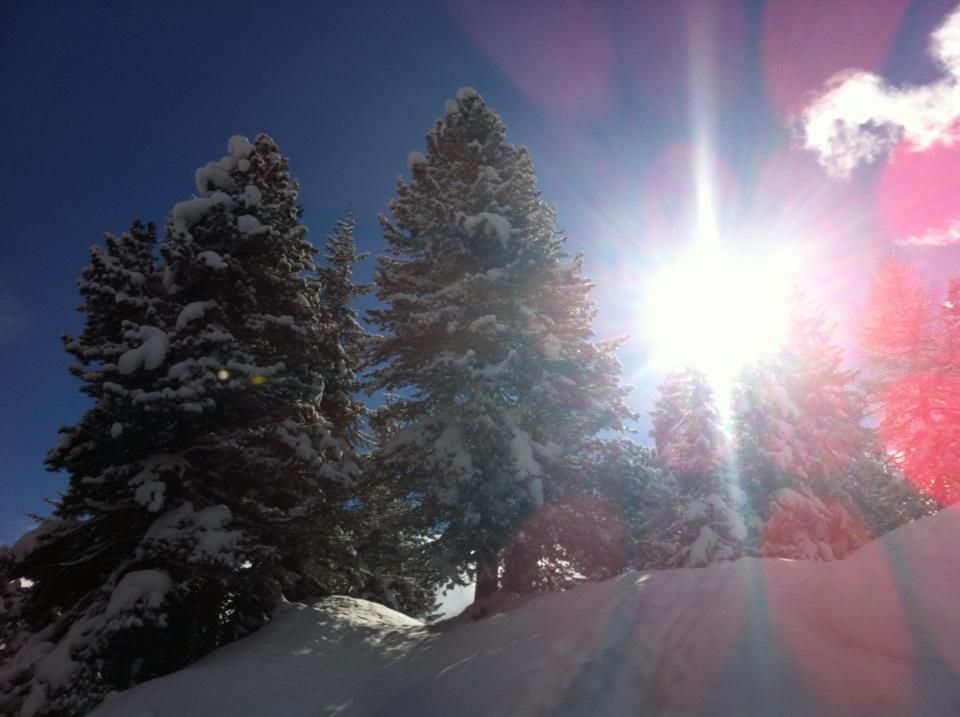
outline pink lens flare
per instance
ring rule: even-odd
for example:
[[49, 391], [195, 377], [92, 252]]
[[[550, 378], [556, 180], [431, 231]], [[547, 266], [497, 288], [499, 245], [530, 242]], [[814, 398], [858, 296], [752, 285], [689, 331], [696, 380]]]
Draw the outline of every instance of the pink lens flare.
[[950, 504], [960, 499], [960, 378], [947, 370], [911, 373], [892, 383], [883, 393], [882, 401], [885, 411], [879, 427], [880, 436], [907, 477], [922, 491], [943, 504]]
[[763, 15], [761, 45], [762, 68], [768, 96], [775, 110], [782, 115], [796, 114], [807, 104], [812, 94], [822, 88], [824, 82], [836, 73], [846, 69], [877, 70], [883, 61], [902, 21], [910, 0], [846, 0], [842, 2], [821, 2], [817, 0], [773, 0], [766, 3]]
[[[766, 563], [766, 588], [773, 625], [803, 679], [812, 707], [810, 714], [866, 714], [883, 704], [883, 713], [910, 714], [913, 695], [914, 644], [905, 614], [898, 583], [882, 544], [870, 543], [847, 560], [813, 564], [798, 561], [789, 566], [773, 562]], [[857, 643], [866, 654], [883, 656], [860, 665], [851, 665], [845, 652], [836, 649], [836, 641], [845, 639]]]
[[[949, 145], [941, 143], [920, 152], [905, 140], [893, 152], [878, 179], [875, 192], [877, 209], [886, 227], [900, 243], [912, 245], [941, 246], [960, 242], [960, 143]], [[959, 121], [949, 135], [956, 136], [960, 130]]]

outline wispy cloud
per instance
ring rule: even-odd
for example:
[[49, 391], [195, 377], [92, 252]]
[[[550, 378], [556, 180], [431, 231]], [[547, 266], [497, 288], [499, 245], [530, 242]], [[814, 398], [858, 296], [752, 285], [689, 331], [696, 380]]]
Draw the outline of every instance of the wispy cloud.
[[[845, 70], [828, 81], [826, 89], [801, 114], [803, 147], [817, 154], [820, 162], [833, 177], [846, 178], [862, 163], [869, 163], [885, 157], [901, 140], [909, 143], [911, 151], [924, 152], [937, 145], [953, 146], [960, 138], [960, 7], [952, 12], [931, 36], [930, 53], [945, 72], [943, 78], [926, 85], [896, 87], [875, 74], [858, 70]], [[947, 243], [960, 240], [960, 224], [956, 224], [936, 237], [911, 237], [917, 244]]]
[[944, 227], [930, 227], [922, 234], [909, 236], [898, 240], [897, 243], [904, 246], [946, 246], [960, 242], [960, 218], [954, 220]]

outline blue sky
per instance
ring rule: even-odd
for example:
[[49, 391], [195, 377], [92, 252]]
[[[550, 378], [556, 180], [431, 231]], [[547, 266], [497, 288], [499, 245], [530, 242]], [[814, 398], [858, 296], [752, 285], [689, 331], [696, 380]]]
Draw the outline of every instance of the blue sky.
[[[104, 231], [121, 232], [136, 218], [161, 223], [173, 204], [192, 195], [194, 168], [223, 155], [229, 135], [268, 132], [277, 140], [301, 182], [305, 220], [318, 244], [340, 216], [352, 209], [361, 247], [377, 254], [383, 247], [375, 216], [386, 207], [409, 150], [422, 149], [424, 133], [460, 85], [474, 85], [507, 122], [510, 141], [530, 147], [545, 199], [558, 206], [558, 225], [585, 256], [586, 272], [597, 284], [600, 335], [636, 334], [636, 291], [646, 270], [669, 257], [687, 238], [693, 185], [688, 172], [691, 154], [708, 137], [724, 224], [749, 228], [734, 239], [743, 243], [773, 241], [763, 227], [783, 219], [783, 206], [802, 204], [792, 223], [817, 228], [824, 237], [811, 240], [812, 282], [852, 305], [875, 257], [895, 236], [874, 213], [850, 211], [853, 221], [837, 222], [838, 209], [867, 201], [879, 167], [866, 168], [847, 182], [829, 182], [812, 153], [798, 149], [788, 118], [830, 73], [863, 63], [892, 82], [932, 83], [941, 71], [926, 53], [930, 34], [953, 8], [954, 2], [856, 1], [848, 16], [822, 18], [823, 3], [701, 2], [654, 3], [598, 2], [451, 2], [203, 2], [6, 2], [0, 12], [0, 134], [5, 139], [0, 181], [4, 210], [0, 259], [0, 542], [13, 540], [65, 481], [44, 471], [42, 461], [60, 426], [75, 421], [86, 407], [57, 336], [80, 328], [75, 280]], [[648, 408], [655, 375], [645, 367], [651, 347], [637, 336], [627, 343], [621, 356], [637, 410]], [[918, 261], [939, 274], [959, 267], [955, 247], [916, 250]]]

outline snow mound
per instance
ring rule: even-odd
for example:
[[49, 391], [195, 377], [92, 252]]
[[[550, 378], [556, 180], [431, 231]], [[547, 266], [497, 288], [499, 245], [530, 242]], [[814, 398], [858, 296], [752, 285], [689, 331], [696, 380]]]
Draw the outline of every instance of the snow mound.
[[137, 602], [142, 601], [155, 609], [161, 605], [164, 596], [169, 590], [172, 584], [171, 579], [167, 573], [159, 570], [141, 570], [128, 573], [119, 581], [112, 594], [109, 603], [104, 612], [104, 617], [109, 618], [133, 607]]
[[199, 197], [182, 201], [174, 205], [171, 214], [172, 230], [179, 232], [187, 232], [191, 226], [197, 223], [217, 205], [223, 205], [229, 210], [235, 206], [234, 202], [225, 192], [215, 191], [208, 197]]
[[481, 212], [475, 215], [466, 217], [464, 221], [464, 226], [467, 232], [472, 235], [479, 232], [488, 237], [497, 239], [505, 246], [509, 240], [512, 227], [508, 219], [498, 214], [487, 212]]
[[176, 323], [177, 329], [183, 329], [191, 322], [203, 317], [207, 310], [216, 307], [216, 301], [196, 301], [188, 304], [182, 309], [178, 316]]
[[142, 343], [137, 347], [126, 351], [118, 358], [118, 369], [121, 374], [128, 375], [133, 373], [141, 368], [148, 370], [154, 370], [164, 362], [169, 346], [169, 340], [166, 334], [162, 329], [144, 325], [137, 330], [127, 332], [127, 337], [134, 340], [139, 339]]
[[269, 227], [262, 225], [256, 216], [245, 214], [237, 217], [237, 226], [239, 231], [243, 234], [260, 234], [269, 231]]
[[245, 186], [244, 191], [244, 200], [247, 208], [255, 208], [261, 206], [262, 198], [262, 191], [255, 185], [250, 184]]
[[412, 151], [408, 153], [406, 164], [408, 170], [413, 171], [416, 166], [425, 166], [427, 163], [427, 159], [423, 153], [416, 151]]
[[206, 250], [200, 252], [197, 256], [207, 267], [216, 270], [220, 270], [226, 268], [226, 263], [221, 255], [211, 250]]
[[903, 528], [865, 547], [843, 562], [811, 563], [770, 559], [747, 559], [703, 568], [627, 573], [609, 581], [511, 603], [512, 611], [495, 613], [479, 621], [457, 618], [435, 629], [368, 601], [333, 597], [314, 606], [283, 605], [262, 631], [222, 649], [186, 669], [109, 697], [94, 713], [98, 717], [138, 715], [190, 717], [209, 714], [254, 715], [527, 715], [960, 715], [960, 550], [960, 505]]
[[254, 152], [254, 147], [246, 136], [238, 135], [232, 135], [228, 141], [228, 150], [231, 156], [239, 160], [248, 158]]

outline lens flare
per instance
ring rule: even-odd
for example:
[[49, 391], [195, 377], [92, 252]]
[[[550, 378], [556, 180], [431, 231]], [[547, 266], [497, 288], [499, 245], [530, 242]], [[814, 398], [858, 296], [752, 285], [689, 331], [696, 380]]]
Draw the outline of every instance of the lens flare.
[[653, 368], [665, 369], [680, 366], [695, 366], [706, 373], [717, 393], [719, 406], [724, 407], [736, 375], [742, 365], [778, 348], [786, 327], [789, 287], [797, 266], [795, 256], [786, 249], [764, 253], [736, 253], [726, 250], [720, 242], [708, 239], [697, 240], [687, 253], [648, 279], [643, 303], [642, 332], [653, 347]]

